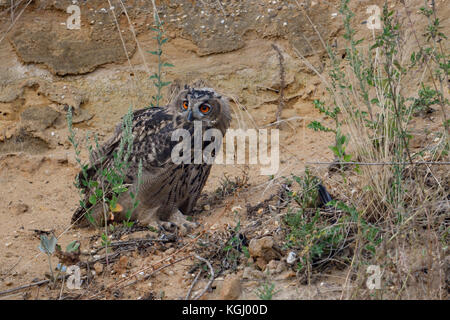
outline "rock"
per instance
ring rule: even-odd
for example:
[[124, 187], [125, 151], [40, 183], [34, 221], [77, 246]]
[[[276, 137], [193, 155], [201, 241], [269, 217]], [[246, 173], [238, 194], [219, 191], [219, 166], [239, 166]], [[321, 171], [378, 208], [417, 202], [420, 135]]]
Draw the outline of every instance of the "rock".
[[286, 261], [288, 264], [292, 264], [296, 261], [297, 257], [296, 253], [292, 251], [290, 253], [289, 251], [288, 257], [287, 255]]
[[258, 257], [255, 263], [256, 265], [260, 270], [264, 270], [266, 268], [267, 262], [264, 258], [260, 257]]
[[273, 248], [274, 244], [274, 240], [271, 236], [267, 236], [259, 239], [252, 239], [249, 244], [249, 252], [251, 256], [255, 259], [256, 257], [256, 263], [261, 270], [263, 270], [265, 265], [270, 261], [275, 259], [279, 259], [281, 257], [280, 253]]
[[114, 266], [114, 271], [118, 274], [122, 274], [126, 271], [128, 264], [128, 257], [126, 256], [121, 256], [119, 260]]
[[266, 270], [271, 274], [279, 274], [286, 270], [286, 266], [282, 261], [276, 260], [271, 260], [266, 266]]
[[266, 252], [271, 250], [274, 244], [273, 238], [269, 236], [258, 239], [252, 239], [249, 244], [249, 252], [252, 257], [264, 257], [264, 256]]
[[94, 269], [97, 274], [101, 274], [103, 271], [103, 264], [99, 263], [101, 262], [96, 262], [93, 267], [94, 267]]
[[7, 286], [12, 286], [13, 284], [13, 282], [9, 280], [10, 281], [6, 281], [5, 284]]
[[5, 136], [6, 139], [10, 139], [13, 135], [14, 133], [14, 129], [10, 129], [6, 131]]
[[223, 283], [221, 291], [221, 299], [226, 300], [235, 300], [239, 298], [242, 289], [241, 286], [240, 278], [236, 275], [227, 275], [224, 280]]
[[26, 126], [28, 130], [33, 131], [39, 131], [44, 130], [52, 125], [58, 117], [59, 117], [60, 113], [47, 106], [41, 107], [36, 106], [32, 106], [24, 110], [21, 114], [21, 120]]
[[275, 277], [275, 280], [285, 280], [290, 279], [296, 277], [296, 273], [295, 272], [291, 270], [287, 270], [280, 274]]
[[[111, 15], [103, 15], [97, 19], [104, 20], [85, 27], [88, 31], [72, 36], [73, 31], [65, 28], [53, 28], [45, 19], [33, 20], [32, 25], [27, 31], [18, 29], [11, 36], [11, 42], [21, 60], [26, 63], [34, 63], [46, 65], [52, 73], [58, 75], [77, 74], [81, 74], [93, 71], [99, 66], [108, 63], [121, 62], [126, 61], [126, 56], [122, 47], [121, 39], [117, 31], [114, 27], [114, 22]], [[126, 30], [122, 35], [129, 56], [132, 56], [136, 48], [136, 44], [130, 31]], [[81, 16], [91, 22], [94, 14], [86, 10], [86, 6], [81, 6]], [[66, 10], [62, 1], [53, 3], [55, 7], [60, 6], [62, 10]], [[50, 8], [42, 8], [45, 10], [43, 14], [51, 14]], [[121, 47], [121, 51], [116, 49]], [[101, 26], [104, 23], [106, 27]]]
[[251, 267], [246, 267], [244, 270], [242, 278], [248, 280], [263, 279], [264, 277], [264, 273]]

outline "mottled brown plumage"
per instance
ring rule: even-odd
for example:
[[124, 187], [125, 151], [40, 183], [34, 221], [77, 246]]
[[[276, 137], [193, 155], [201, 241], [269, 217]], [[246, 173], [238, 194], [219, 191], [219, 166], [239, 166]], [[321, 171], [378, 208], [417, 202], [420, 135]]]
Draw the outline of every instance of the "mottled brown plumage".
[[[141, 223], [155, 225], [170, 221], [182, 228], [191, 227], [195, 224], [188, 222], [182, 214], [189, 214], [195, 205], [210, 173], [211, 165], [206, 163], [196, 164], [174, 163], [171, 158], [172, 150], [179, 141], [172, 141], [172, 133], [177, 129], [182, 128], [190, 132], [192, 137], [191, 149], [194, 145], [194, 120], [199, 122], [203, 131], [212, 128], [220, 130], [223, 136], [229, 126], [231, 118], [227, 100], [216, 93], [212, 88], [194, 88], [184, 87], [167, 107], [141, 109], [134, 112], [132, 122], [133, 143], [130, 158], [130, 165], [126, 173], [124, 183], [130, 185], [129, 190], [135, 193], [139, 161], [142, 160], [142, 182], [138, 191], [139, 204], [132, 216], [132, 220], [137, 220]], [[89, 179], [103, 183], [99, 168], [107, 168], [114, 165], [113, 155], [118, 151], [123, 131], [123, 124], [119, 123], [113, 136], [91, 156], [91, 166], [87, 171]], [[132, 207], [133, 201], [128, 193], [122, 193], [118, 202], [124, 209], [120, 212], [114, 214], [114, 221], [124, 220], [127, 209]], [[105, 210], [100, 203], [88, 209], [99, 226], [104, 225]], [[84, 207], [79, 207], [72, 216], [72, 222], [79, 226], [88, 226]], [[86, 204], [92, 191], [85, 188]], [[203, 148], [209, 143], [203, 142]], [[191, 151], [192, 158], [195, 153]]]

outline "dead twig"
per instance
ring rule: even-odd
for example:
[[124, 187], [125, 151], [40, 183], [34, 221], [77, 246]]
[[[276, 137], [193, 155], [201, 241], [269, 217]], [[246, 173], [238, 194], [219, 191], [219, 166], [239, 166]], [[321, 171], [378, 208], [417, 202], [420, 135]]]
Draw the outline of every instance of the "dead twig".
[[48, 279], [44, 280], [43, 280], [32, 283], [14, 288], [3, 291], [0, 292], [0, 296], [1, 296], [12, 293], [18, 291], [36, 286], [38, 286], [49, 283], [51, 281]]
[[65, 278], [64, 276], [62, 280], [61, 288], [59, 296], [59, 299], [57, 300], [61, 300], [64, 286]]
[[332, 164], [351, 165], [374, 165], [374, 166], [378, 165], [382, 166], [387, 165], [450, 165], [450, 162], [431, 161], [427, 161], [405, 162], [375, 162], [371, 163], [361, 162], [338, 162], [334, 161], [336, 162], [306, 162], [306, 164], [328, 165]]
[[189, 300], [191, 293], [194, 287], [197, 282], [200, 275], [202, 271], [201, 269], [200, 269], [193, 281], [187, 294], [185, 300]]
[[214, 280], [215, 275], [214, 274], [214, 270], [210, 262], [207, 260], [197, 255], [194, 255], [197, 259], [205, 263], [206, 263], [210, 270], [210, 280], [206, 286], [200, 294], [195, 297], [193, 297], [193, 300], [197, 300], [201, 297], [202, 297], [205, 292], [209, 289], [211, 285]]

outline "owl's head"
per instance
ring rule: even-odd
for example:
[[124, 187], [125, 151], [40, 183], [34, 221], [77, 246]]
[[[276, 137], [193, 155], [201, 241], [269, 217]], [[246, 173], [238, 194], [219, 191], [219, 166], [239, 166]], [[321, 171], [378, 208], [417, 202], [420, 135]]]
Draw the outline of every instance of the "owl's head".
[[217, 93], [214, 89], [208, 88], [193, 88], [186, 86], [184, 90], [180, 91], [170, 104], [169, 107], [173, 110], [175, 114], [181, 115], [182, 119], [186, 121], [201, 121], [209, 127], [218, 128], [224, 135], [226, 130], [230, 126], [231, 116], [227, 99]]

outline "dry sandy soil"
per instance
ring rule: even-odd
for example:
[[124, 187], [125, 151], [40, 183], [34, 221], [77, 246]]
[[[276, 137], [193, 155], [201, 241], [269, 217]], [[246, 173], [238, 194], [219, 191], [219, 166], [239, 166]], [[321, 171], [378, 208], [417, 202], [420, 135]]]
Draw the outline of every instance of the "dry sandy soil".
[[[72, 182], [79, 169], [69, 140], [64, 108], [69, 105], [75, 108], [74, 125], [79, 138], [88, 132], [96, 133], [103, 142], [112, 132], [115, 125], [130, 107], [137, 109], [148, 105], [155, 90], [148, 78], [156, 68], [156, 59], [146, 52], [155, 48], [154, 34], [146, 29], [152, 21], [151, 7], [137, 3], [128, 13], [134, 27], [131, 33], [126, 15], [120, 13], [120, 4], [115, 7], [129, 59], [124, 54], [113, 16], [102, 8], [109, 8], [106, 1], [89, 1], [89, 5], [82, 3], [81, 30], [67, 30], [64, 24], [68, 16], [65, 9], [71, 1], [61, 1], [57, 6], [45, 1], [33, 1], [10, 31], [11, 18], [6, 1], [0, 1], [0, 186], [0, 291], [43, 280], [48, 269], [47, 257], [38, 250], [39, 236], [44, 232], [53, 232], [63, 248], [71, 241], [78, 240], [81, 244], [82, 260], [95, 259], [92, 249], [101, 245], [98, 230], [71, 228], [70, 218], [78, 204], [79, 196]], [[300, 50], [318, 68], [325, 57], [317, 37], [297, 6], [300, 1], [257, 1], [263, 4], [233, 1], [216, 8], [208, 1], [174, 1], [169, 7], [163, 1], [157, 2], [169, 40], [164, 47], [163, 57], [176, 66], [165, 70], [165, 79], [185, 83], [204, 78], [210, 85], [231, 98], [233, 113], [232, 128], [274, 128], [280, 85], [278, 57], [272, 46], [275, 42], [283, 52], [286, 76], [285, 105], [281, 117], [287, 120], [280, 126], [280, 169], [273, 180], [259, 174], [260, 166], [218, 165], [214, 166], [193, 219], [202, 226], [175, 242], [161, 243], [122, 253], [122, 257], [102, 266], [97, 264], [89, 285], [79, 290], [52, 288], [46, 285], [10, 293], [0, 298], [13, 299], [95, 298], [104, 299], [177, 299], [185, 297], [197, 272], [194, 267], [200, 262], [193, 257], [175, 263], [147, 278], [142, 278], [161, 266], [191, 253], [195, 236], [203, 232], [212, 237], [225, 234], [240, 221], [244, 229], [260, 218], [265, 223], [248, 234], [256, 238], [275, 235], [280, 222], [277, 216], [264, 211], [265, 219], [249, 215], [246, 207], [258, 205], [275, 192], [283, 176], [302, 173], [307, 162], [334, 160], [328, 147], [333, 141], [333, 134], [315, 132], [305, 127], [312, 120], [330, 122], [313, 108], [313, 99], [325, 97], [326, 93], [318, 77], [301, 62], [294, 50]], [[296, 277], [295, 269], [285, 264], [285, 256], [280, 256], [266, 270], [274, 267], [272, 280], [276, 286], [276, 299], [334, 299], [340, 296], [347, 269], [330, 268], [311, 285], [302, 284]], [[223, 272], [213, 283], [213, 290], [206, 293], [201, 299], [229, 298], [233, 296], [232, 289], [222, 287], [234, 286], [231, 276], [236, 274], [242, 285], [237, 295], [241, 299], [254, 299], [265, 274], [249, 260], [241, 263], [236, 269]], [[338, 1], [312, 1], [310, 17], [331, 44], [342, 32], [341, 19], [336, 16]], [[224, 174], [231, 178], [247, 176], [249, 182], [235, 193], [218, 200], [212, 196], [224, 179]], [[414, 125], [418, 132], [425, 128], [432, 132], [439, 122], [429, 118], [416, 118]], [[159, 236], [151, 231], [139, 231], [116, 237], [113, 241]], [[369, 1], [359, 1], [365, 6], [354, 5], [359, 24], [368, 18], [364, 8]], [[192, 292], [197, 295], [208, 282], [205, 271]], [[356, 28], [359, 36], [370, 36], [370, 32], [362, 23]], [[125, 287], [120, 281], [130, 281], [136, 272], [138, 281]], [[417, 146], [425, 142], [426, 137], [418, 135], [415, 139]], [[55, 255], [52, 259], [53, 267], [59, 262]], [[88, 160], [85, 149], [81, 159]], [[376, 4], [381, 5], [383, 1], [370, 1]], [[157, 262], [169, 258], [162, 264]]]

